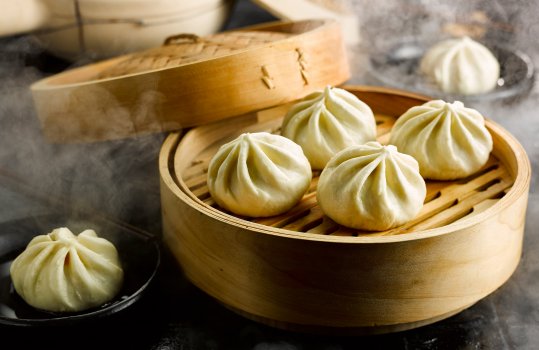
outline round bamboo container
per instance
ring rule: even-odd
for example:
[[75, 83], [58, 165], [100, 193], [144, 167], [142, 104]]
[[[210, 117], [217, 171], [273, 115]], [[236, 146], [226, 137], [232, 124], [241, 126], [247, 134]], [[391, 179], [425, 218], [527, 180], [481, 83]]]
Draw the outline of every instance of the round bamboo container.
[[143, 134], [175, 130], [209, 123], [288, 102], [301, 97], [328, 84], [333, 85], [341, 84], [349, 78], [349, 67], [339, 25], [332, 20], [307, 20], [296, 22], [279, 22], [260, 25], [204, 37], [183, 34], [167, 39], [163, 46], [111, 59], [70, 70], [36, 82], [31, 88], [37, 113], [45, 135], [51, 142], [88, 142], [123, 138]]
[[[355, 334], [392, 332], [416, 327], [446, 318], [470, 306], [500, 287], [514, 272], [520, 259], [531, 171], [528, 158], [522, 146], [503, 128], [487, 119], [487, 126], [494, 139], [494, 151], [485, 167], [470, 177], [455, 181], [428, 181], [425, 205], [417, 217], [405, 225], [388, 231], [369, 233], [341, 227], [323, 215], [316, 203], [316, 173], [310, 190], [298, 205], [285, 214], [268, 218], [243, 218], [224, 212], [212, 200], [206, 186], [207, 163], [219, 146], [244, 132], [268, 131], [278, 132], [286, 106], [193, 129], [182, 138], [178, 133], [171, 134], [164, 143], [160, 155], [161, 193], [164, 239], [189, 279], [198, 287], [230, 308], [249, 318], [284, 329], [335, 334]], [[376, 115], [379, 141], [386, 142], [395, 119], [410, 107], [428, 101], [425, 97], [390, 89], [352, 86], [346, 88], [372, 107]]]

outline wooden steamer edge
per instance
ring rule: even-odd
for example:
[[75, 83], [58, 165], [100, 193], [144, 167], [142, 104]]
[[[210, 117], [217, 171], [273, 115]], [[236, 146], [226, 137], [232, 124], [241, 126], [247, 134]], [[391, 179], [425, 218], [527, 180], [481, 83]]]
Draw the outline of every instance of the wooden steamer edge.
[[[180, 189], [171, 170], [174, 152], [180, 140], [180, 134], [172, 134], [164, 141], [159, 159], [164, 240], [180, 264], [188, 279], [201, 289], [233, 310], [249, 318], [280, 328], [308, 332], [321, 332], [331, 334], [369, 334], [399, 331], [425, 325], [449, 317], [472, 305], [498, 288], [512, 275], [520, 260], [531, 170], [528, 158], [523, 148], [513, 136], [490, 120], [486, 122], [493, 135], [496, 151], [504, 155], [502, 160], [515, 178], [513, 186], [495, 205], [483, 212], [460, 222], [439, 228], [393, 236], [371, 237], [337, 237], [300, 233], [251, 223], [200, 205]], [[410, 104], [419, 104], [428, 98], [392, 89], [350, 86], [345, 88], [361, 93], [379, 95]]]

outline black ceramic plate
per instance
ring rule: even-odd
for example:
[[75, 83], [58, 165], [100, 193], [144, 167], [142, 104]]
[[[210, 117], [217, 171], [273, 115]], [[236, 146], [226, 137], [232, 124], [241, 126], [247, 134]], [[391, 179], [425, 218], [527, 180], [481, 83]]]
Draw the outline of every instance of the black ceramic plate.
[[[61, 216], [43, 216], [30, 218], [0, 224], [0, 324], [25, 326], [70, 325], [87, 320], [92, 320], [113, 315], [131, 306], [141, 298], [156, 274], [160, 261], [160, 254], [158, 245], [155, 238], [103, 220], [92, 220], [73, 218], [67, 219]], [[13, 287], [9, 271], [11, 263], [25, 248], [31, 239], [36, 235], [49, 233], [56, 227], [68, 227], [76, 234], [87, 228], [95, 230], [99, 236], [108, 239], [117, 247], [124, 270], [124, 283], [122, 289], [117, 297], [108, 303], [100, 307], [75, 313], [53, 313], [38, 310], [30, 306], [18, 296]]]
[[370, 59], [371, 73], [374, 78], [385, 85], [394, 87], [450, 101], [480, 101], [516, 97], [527, 94], [533, 85], [534, 75], [534, 68], [530, 58], [524, 53], [497, 46], [488, 46], [500, 63], [500, 78], [495, 89], [487, 93], [471, 95], [448, 94], [440, 90], [438, 86], [419, 71], [419, 64], [422, 57], [429, 45], [410, 38], [397, 43], [387, 44], [377, 53], [372, 55]]

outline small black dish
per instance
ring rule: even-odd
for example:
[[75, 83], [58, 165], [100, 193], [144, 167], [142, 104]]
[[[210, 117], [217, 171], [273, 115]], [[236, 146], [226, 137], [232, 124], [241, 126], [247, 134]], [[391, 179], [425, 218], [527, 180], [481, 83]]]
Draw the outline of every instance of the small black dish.
[[531, 59], [522, 52], [495, 45], [486, 45], [500, 62], [500, 77], [496, 87], [491, 91], [486, 93], [470, 95], [452, 94], [444, 92], [430, 79], [420, 72], [419, 67], [420, 61], [430, 44], [421, 42], [416, 39], [405, 39], [395, 43], [387, 43], [370, 57], [370, 72], [374, 79], [385, 85], [449, 101], [459, 100], [464, 102], [468, 101], [477, 102], [498, 99], [515, 98], [526, 95], [533, 87], [534, 77], [534, 68]]
[[[66, 218], [60, 215], [46, 216], [32, 217], [0, 224], [0, 324], [16, 326], [56, 326], [71, 325], [112, 316], [129, 307], [140, 300], [156, 275], [160, 262], [160, 253], [157, 238], [102, 219], [82, 219], [75, 217]], [[124, 271], [124, 283], [119, 295], [111, 301], [100, 307], [74, 313], [53, 313], [36, 309], [27, 304], [15, 291], [12, 284], [9, 269], [12, 261], [24, 250], [31, 239], [37, 235], [46, 234], [59, 227], [67, 227], [77, 235], [85, 229], [94, 229], [100, 237], [106, 238], [114, 244], [118, 250]]]

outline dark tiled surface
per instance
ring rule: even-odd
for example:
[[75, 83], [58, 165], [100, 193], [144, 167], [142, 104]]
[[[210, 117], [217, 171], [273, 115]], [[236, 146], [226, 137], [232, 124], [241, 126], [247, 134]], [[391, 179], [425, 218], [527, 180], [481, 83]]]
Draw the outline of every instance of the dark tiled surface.
[[[449, 319], [414, 330], [387, 335], [367, 337], [325, 337], [281, 331], [246, 320], [234, 314], [188, 283], [166, 252], [158, 280], [150, 294], [132, 310], [106, 321], [69, 328], [24, 329], [0, 326], [0, 349], [35, 348], [29, 344], [39, 342], [40, 348], [192, 349], [232, 349], [281, 350], [322, 349], [327, 350], [371, 348], [415, 349], [533, 349], [539, 346], [539, 197], [536, 179], [534, 175], [529, 201], [524, 248], [521, 263], [512, 278], [498, 290], [472, 307]], [[46, 55], [26, 36], [0, 39], [0, 170], [0, 222], [59, 211], [65, 212], [77, 207], [103, 212], [159, 235], [160, 221], [157, 156], [164, 135], [155, 135], [136, 139], [85, 145], [49, 145], [42, 139], [33, 109], [28, 87], [34, 81], [49, 73], [65, 69], [69, 64]], [[535, 170], [539, 170], [539, 89], [534, 89], [528, 96], [517, 101], [501, 101], [475, 106], [513, 133], [525, 147]], [[272, 20], [271, 16], [246, 1], [239, 1], [228, 28]], [[68, 201], [53, 205], [37, 200], [33, 191], [27, 191], [15, 181], [6, 179], [6, 172], [32, 184], [37, 193], [53, 191]], [[354, 83], [371, 83], [364, 73], [364, 51], [353, 50]], [[538, 66], [539, 47], [529, 45], [529, 53]]]

